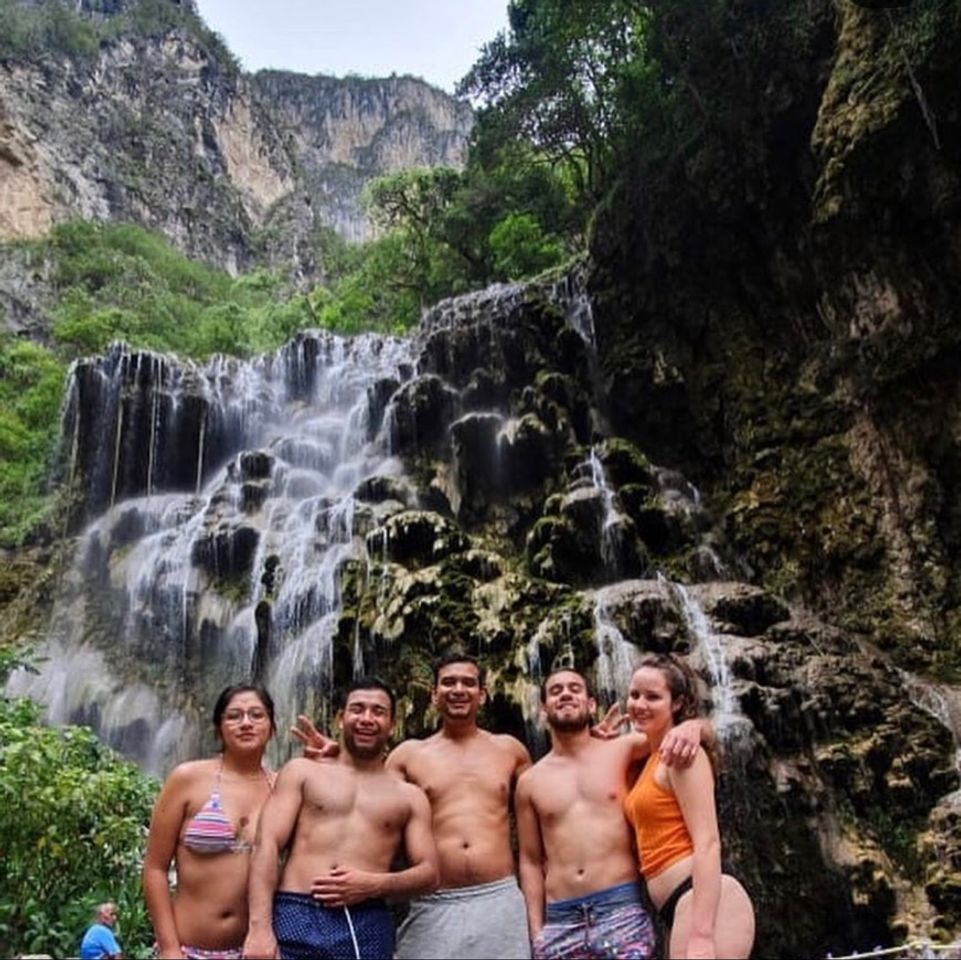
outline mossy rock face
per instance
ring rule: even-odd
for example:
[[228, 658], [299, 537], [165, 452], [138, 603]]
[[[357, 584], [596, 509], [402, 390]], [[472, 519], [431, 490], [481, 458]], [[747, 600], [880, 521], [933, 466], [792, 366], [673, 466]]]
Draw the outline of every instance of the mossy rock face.
[[354, 489], [354, 496], [359, 500], [374, 503], [380, 503], [391, 500], [407, 506], [411, 498], [410, 486], [406, 481], [399, 478], [383, 476], [374, 476], [365, 479]]
[[448, 428], [454, 416], [457, 402], [456, 396], [440, 377], [432, 375], [423, 375], [402, 386], [392, 397], [393, 413], [390, 429], [391, 448], [400, 454], [413, 450], [428, 451], [446, 443]]
[[652, 466], [643, 451], [632, 442], [622, 437], [607, 438], [598, 448], [597, 452], [609, 483], [617, 490], [628, 484], [635, 484], [641, 487], [652, 487], [654, 480]]
[[274, 457], [266, 451], [252, 451], [241, 454], [237, 462], [237, 468], [242, 479], [247, 480], [262, 480], [270, 477], [274, 464]]
[[191, 558], [192, 562], [208, 572], [212, 578], [226, 582], [248, 582], [260, 537], [259, 530], [242, 522], [224, 520], [206, 531], [203, 536], [194, 541]]
[[389, 517], [384, 526], [370, 535], [371, 556], [384, 556], [392, 562], [404, 564], [414, 569], [431, 565], [451, 554], [463, 551], [469, 546], [469, 540], [456, 524], [439, 514], [420, 510], [404, 510]]
[[790, 620], [789, 608], [781, 601], [760, 588], [752, 587], [746, 584], [734, 584], [721, 588], [709, 585], [702, 588], [700, 594], [706, 611], [724, 631], [750, 636], [762, 633], [775, 624]]

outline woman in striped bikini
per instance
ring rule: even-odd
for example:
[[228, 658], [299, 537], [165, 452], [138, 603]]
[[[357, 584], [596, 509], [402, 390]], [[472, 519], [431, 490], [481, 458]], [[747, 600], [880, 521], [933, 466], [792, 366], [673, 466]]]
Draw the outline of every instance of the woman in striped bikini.
[[[264, 752], [275, 731], [274, 706], [270, 695], [258, 685], [236, 685], [225, 688], [214, 706], [213, 723], [223, 748], [219, 757], [182, 763], [169, 774], [154, 807], [143, 873], [144, 891], [157, 942], [158, 957], [179, 960], [231, 960], [240, 956], [248, 925], [246, 890], [251, 851], [259, 814], [272, 788], [273, 775], [264, 765]], [[176, 893], [172, 896], [167, 875], [172, 861], [176, 867]]]

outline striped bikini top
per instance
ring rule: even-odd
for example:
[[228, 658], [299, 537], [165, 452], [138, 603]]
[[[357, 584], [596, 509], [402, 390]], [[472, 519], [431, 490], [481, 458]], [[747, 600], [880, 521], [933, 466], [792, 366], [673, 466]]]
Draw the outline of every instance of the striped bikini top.
[[[220, 793], [223, 764], [221, 760], [210, 797], [205, 804], [189, 822], [181, 838], [181, 843], [193, 852], [204, 854], [216, 854], [228, 852], [242, 853], [251, 851], [254, 847], [250, 841], [241, 837], [223, 808]], [[270, 778], [268, 772], [264, 770], [264, 776], [270, 786]]]

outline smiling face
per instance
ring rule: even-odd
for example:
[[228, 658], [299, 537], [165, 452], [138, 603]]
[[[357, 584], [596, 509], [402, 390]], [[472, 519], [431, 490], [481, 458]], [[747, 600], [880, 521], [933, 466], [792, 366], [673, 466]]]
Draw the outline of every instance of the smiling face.
[[635, 729], [646, 734], [654, 740], [659, 740], [663, 735], [675, 722], [675, 714], [680, 707], [680, 703], [676, 703], [671, 693], [665, 673], [659, 668], [652, 666], [642, 666], [637, 669], [632, 677], [628, 693], [627, 707], [630, 720]]
[[560, 732], [578, 732], [590, 726], [596, 710], [596, 703], [589, 691], [588, 685], [584, 677], [575, 671], [561, 670], [550, 675], [545, 682], [542, 710], [547, 721], [552, 730]]
[[432, 692], [432, 703], [444, 719], [457, 722], [475, 722], [480, 707], [486, 700], [486, 691], [481, 684], [479, 666], [470, 662], [457, 662], [444, 665], [439, 669], [435, 686]]
[[349, 694], [341, 714], [342, 737], [345, 749], [354, 757], [365, 760], [381, 756], [392, 734], [394, 721], [391, 700], [385, 691], [377, 688], [352, 690]]
[[233, 694], [228, 701], [221, 716], [218, 731], [225, 751], [263, 751], [273, 734], [273, 725], [268, 707], [257, 693], [251, 689]]

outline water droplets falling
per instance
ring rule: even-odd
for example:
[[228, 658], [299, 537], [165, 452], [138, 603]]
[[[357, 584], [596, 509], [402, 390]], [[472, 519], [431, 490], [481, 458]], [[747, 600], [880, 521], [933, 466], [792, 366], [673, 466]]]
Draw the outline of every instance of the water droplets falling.
[[730, 743], [749, 737], [752, 728], [750, 722], [743, 714], [733, 687], [733, 679], [721, 639], [713, 629], [702, 607], [692, 592], [686, 586], [673, 582], [672, 587], [678, 599], [682, 614], [704, 660], [711, 680], [713, 704], [712, 719], [719, 738]]
[[616, 702], [624, 706], [630, 682], [638, 657], [638, 650], [624, 636], [611, 615], [607, 594], [603, 588], [594, 593], [594, 630], [598, 653], [596, 664], [596, 685], [599, 702], [606, 706]]
[[[276, 353], [246, 362], [217, 356], [203, 366], [114, 347], [106, 357], [76, 365], [64, 422], [73, 424], [74, 470], [106, 493], [89, 490], [88, 510], [106, 510], [85, 529], [66, 588], [58, 599], [44, 653], [50, 658], [39, 674], [13, 677], [15, 689], [44, 701], [53, 722], [90, 722], [104, 739], [156, 772], [168, 768], [183, 744], [196, 751], [214, 697], [224, 685], [258, 674], [273, 692], [281, 725], [303, 710], [329, 718], [334, 636], [338, 626], [342, 572], [355, 561], [367, 564], [355, 490], [366, 477], [397, 475], [398, 463], [388, 456], [379, 423], [383, 406], [372, 420], [369, 399], [375, 382], [401, 383], [414, 367], [411, 342], [369, 335], [350, 339], [319, 333], [302, 335]], [[355, 667], [363, 667], [359, 639], [355, 646]]]

